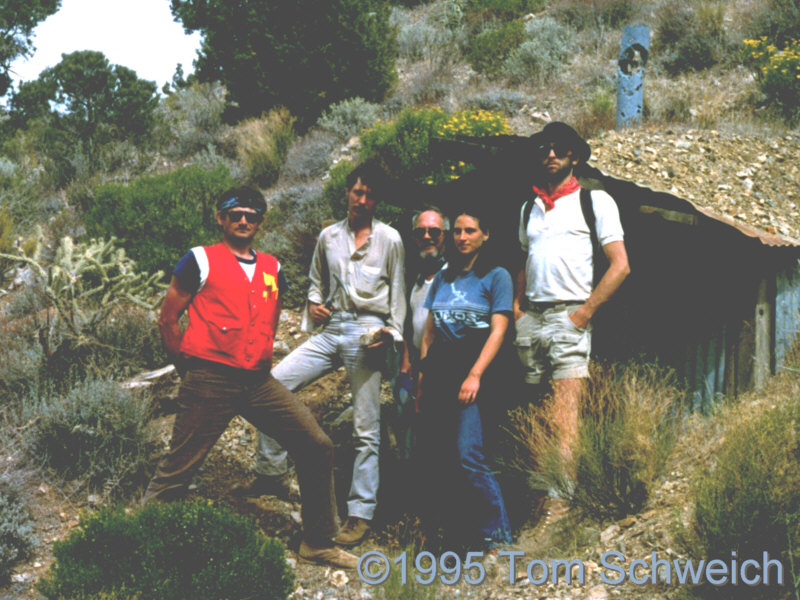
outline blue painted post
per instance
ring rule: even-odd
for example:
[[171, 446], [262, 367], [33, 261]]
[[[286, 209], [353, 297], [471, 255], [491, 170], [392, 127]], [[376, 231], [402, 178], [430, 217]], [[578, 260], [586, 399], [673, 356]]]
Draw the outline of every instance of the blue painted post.
[[644, 68], [648, 60], [650, 31], [648, 26], [625, 26], [621, 42], [621, 48], [618, 63], [617, 124], [617, 128], [627, 127], [640, 123], [642, 118]]

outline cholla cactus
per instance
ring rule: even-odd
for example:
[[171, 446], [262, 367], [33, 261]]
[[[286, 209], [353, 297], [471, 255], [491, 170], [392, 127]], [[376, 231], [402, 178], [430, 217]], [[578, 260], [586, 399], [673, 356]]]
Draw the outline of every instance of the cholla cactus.
[[149, 309], [154, 309], [162, 297], [159, 292], [167, 286], [160, 282], [164, 272], [148, 274], [137, 271], [135, 261], [128, 257], [123, 249], [116, 246], [115, 238], [75, 243], [71, 237], [66, 237], [61, 240], [51, 264], [43, 265], [38, 251], [33, 257], [0, 253], [0, 259], [5, 258], [29, 264], [41, 282], [44, 293], [55, 312], [54, 319], [48, 319], [47, 331], [40, 331], [40, 340], [48, 356], [52, 355], [50, 342], [57, 332], [70, 349], [97, 342], [95, 335], [97, 328], [111, 313], [118, 304], [127, 302]]

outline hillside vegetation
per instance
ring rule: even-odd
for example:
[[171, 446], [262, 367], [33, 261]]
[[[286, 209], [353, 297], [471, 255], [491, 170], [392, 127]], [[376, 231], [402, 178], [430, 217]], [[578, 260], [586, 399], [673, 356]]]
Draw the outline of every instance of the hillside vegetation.
[[[592, 142], [594, 164], [608, 173], [676, 193], [719, 214], [789, 238], [800, 239], [798, 120], [800, 116], [800, 2], [796, 0], [656, 0], [648, 3], [629, 0], [351, 0], [242, 3], [242, 11], [221, 0], [173, 0], [171, 9], [186, 28], [204, 32], [206, 42], [192, 76], [178, 72], [163, 90], [95, 51], [72, 52], [38, 78], [7, 91], [0, 115], [0, 529], [0, 583], [11, 597], [41, 598], [34, 587], [53, 561], [53, 544], [76, 527], [77, 536], [57, 547], [62, 562], [96, 526], [141, 536], [136, 519], [110, 509], [77, 528], [78, 511], [126, 505], [132, 513], [169, 431], [169, 418], [154, 410], [153, 391], [118, 385], [137, 373], [166, 366], [154, 317], [171, 267], [189, 247], [217, 239], [213, 209], [216, 195], [234, 184], [257, 185], [270, 203], [257, 248], [278, 255], [292, 285], [286, 304], [295, 309], [306, 295], [308, 263], [323, 221], [343, 217], [345, 177], [357, 162], [377, 153], [396, 178], [434, 186], [458, 178], [475, 167], [467, 162], [432, 160], [431, 139], [535, 133], [549, 120], [567, 121]], [[703, 560], [768, 551], [784, 563], [787, 583], [783, 587], [623, 586], [547, 587], [546, 598], [800, 598], [800, 500], [797, 359], [763, 395], [728, 401], [710, 418], [685, 415], [671, 375], [641, 365], [622, 371], [597, 370], [595, 383], [614, 410], [594, 406], [580, 460], [591, 477], [568, 528], [544, 530], [528, 511], [528, 484], [548, 436], [536, 411], [509, 416], [516, 447], [503, 456], [502, 477], [517, 488], [517, 535], [528, 554], [597, 562], [603, 548], [647, 557], [655, 549], [673, 558]], [[636, 24], [651, 28], [641, 124], [615, 132], [617, 64], [623, 27]], [[319, 590], [346, 598], [436, 597], [437, 588], [403, 586], [393, 579], [379, 589], [344, 581], [295, 564], [298, 598], [311, 598]], [[0, 6], [0, 92], [7, 88], [3, 64], [26, 50], [32, 25], [57, 8], [55, 2]], [[237, 440], [251, 440], [252, 430], [237, 422], [223, 453], [208, 462], [207, 484], [193, 490], [193, 498], [227, 503], [228, 470], [246, 474], [253, 459]], [[389, 554], [421, 549], [421, 534], [411, 514], [388, 517], [373, 544]], [[295, 542], [294, 504], [255, 510], [240, 503], [234, 509], [256, 519], [264, 534]], [[315, 390], [319, 419], [331, 427], [347, 403], [335, 382]], [[292, 313], [277, 339], [284, 350], [300, 341]], [[403, 211], [388, 204], [379, 207], [379, 218], [405, 227]], [[270, 548], [283, 592], [290, 588], [282, 554]], [[488, 594], [509, 599], [517, 592], [498, 578]], [[125, 598], [125, 589], [102, 589], [90, 597]], [[478, 597], [486, 588], [461, 586], [464, 597]], [[57, 590], [55, 567], [41, 590]]]

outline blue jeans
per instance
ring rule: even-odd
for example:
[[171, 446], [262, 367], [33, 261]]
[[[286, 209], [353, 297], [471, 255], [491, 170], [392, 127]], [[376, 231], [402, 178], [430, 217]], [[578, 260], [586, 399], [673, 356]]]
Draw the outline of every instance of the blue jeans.
[[[376, 506], [379, 480], [378, 455], [380, 440], [380, 404], [381, 360], [361, 345], [360, 336], [371, 328], [384, 326], [384, 321], [378, 316], [336, 311], [321, 332], [313, 336], [287, 356], [272, 371], [272, 375], [294, 393], [343, 364], [346, 368], [353, 396], [354, 437], [356, 441], [356, 454], [350, 491], [348, 498], [348, 516], [372, 520]], [[287, 454], [279, 443], [259, 432], [256, 462], [256, 471], [261, 474], [275, 475], [287, 472]]]
[[500, 545], [512, 543], [511, 528], [499, 484], [493, 472], [488, 466], [483, 447], [483, 432], [480, 411], [477, 403], [473, 403], [459, 409], [457, 419], [457, 446], [459, 465], [471, 485], [479, 495], [482, 501], [481, 514], [477, 515], [476, 524], [483, 538], [490, 548]]

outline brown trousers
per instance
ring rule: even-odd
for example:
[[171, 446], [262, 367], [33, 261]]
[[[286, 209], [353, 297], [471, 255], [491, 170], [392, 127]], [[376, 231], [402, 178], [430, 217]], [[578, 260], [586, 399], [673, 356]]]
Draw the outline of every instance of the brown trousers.
[[198, 468], [235, 415], [240, 415], [258, 429], [276, 439], [289, 453], [295, 463], [301, 495], [304, 538], [311, 545], [328, 546], [337, 529], [333, 474], [333, 445], [308, 408], [268, 372], [251, 372], [199, 360], [186, 372], [178, 394], [176, 414], [169, 451], [161, 460], [142, 500], [143, 504], [156, 500], [168, 501], [182, 497]]

